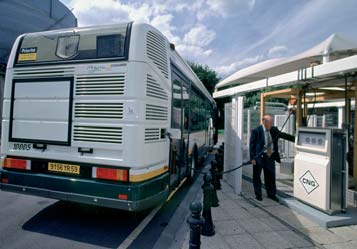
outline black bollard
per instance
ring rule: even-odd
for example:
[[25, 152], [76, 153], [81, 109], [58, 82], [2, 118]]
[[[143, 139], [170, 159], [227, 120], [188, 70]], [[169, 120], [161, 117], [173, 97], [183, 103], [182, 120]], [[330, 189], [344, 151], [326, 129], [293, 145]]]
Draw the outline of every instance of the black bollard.
[[217, 161], [217, 162], [222, 161], [223, 163], [224, 157], [222, 153], [217, 153], [216, 152], [215, 157]]
[[[217, 162], [217, 168], [219, 173], [223, 172], [224, 168], [224, 166], [223, 155], [219, 153], [217, 153], [215, 157], [215, 159]], [[222, 179], [222, 175], [220, 173], [218, 177], [220, 179]]]
[[211, 163], [211, 167], [210, 171], [212, 176], [212, 185], [213, 185], [215, 190], [219, 190], [221, 189], [221, 185], [219, 177], [217, 165], [217, 161], [216, 160], [212, 160]]
[[200, 238], [202, 228], [203, 223], [204, 225], [204, 218], [201, 216], [202, 206], [200, 202], [191, 202], [190, 207], [191, 215], [187, 218], [187, 222], [190, 226], [190, 232], [189, 249], [200, 249], [200, 243], [201, 245]]
[[212, 197], [212, 193], [213, 187], [211, 184], [212, 177], [210, 173], [206, 173], [203, 178], [204, 180], [204, 184], [202, 185], [203, 193], [203, 211], [202, 215], [205, 221], [202, 227], [201, 234], [205, 236], [212, 236], [215, 234], [213, 222], [211, 213]]
[[[218, 176], [216, 171], [214, 169], [214, 161], [215, 160], [211, 161], [211, 168], [210, 170], [212, 179], [211, 182], [212, 189], [211, 192], [211, 196], [212, 200], [211, 205], [213, 207], [217, 207], [219, 206], [219, 202], [216, 189], [214, 183], [215, 181], [217, 186], [217, 180]], [[213, 161], [213, 165], [212, 163]]]
[[216, 190], [212, 185], [211, 196], [212, 200], [211, 205], [211, 207], [217, 207], [219, 206], [219, 202]]

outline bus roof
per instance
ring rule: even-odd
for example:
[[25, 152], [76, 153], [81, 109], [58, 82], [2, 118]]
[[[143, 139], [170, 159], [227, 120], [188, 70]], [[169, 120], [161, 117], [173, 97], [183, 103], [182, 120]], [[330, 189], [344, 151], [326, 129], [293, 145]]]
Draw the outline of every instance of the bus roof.
[[25, 32], [24, 36], [35, 35], [52, 35], [64, 33], [69, 32], [78, 32], [89, 31], [99, 29], [105, 29], [120, 28], [127, 27], [130, 22], [126, 22], [128, 23], [112, 24], [102, 25], [90, 26], [80, 27], [76, 27], [61, 29], [52, 30], [36, 32], [26, 33]]

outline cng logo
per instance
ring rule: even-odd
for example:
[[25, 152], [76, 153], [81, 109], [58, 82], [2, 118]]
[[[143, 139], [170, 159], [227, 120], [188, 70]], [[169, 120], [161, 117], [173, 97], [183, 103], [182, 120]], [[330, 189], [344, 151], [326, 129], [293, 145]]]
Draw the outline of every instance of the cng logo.
[[319, 185], [309, 170], [302, 176], [301, 176], [299, 180], [307, 193], [308, 194], [309, 194], [315, 190], [315, 189], [319, 187]]

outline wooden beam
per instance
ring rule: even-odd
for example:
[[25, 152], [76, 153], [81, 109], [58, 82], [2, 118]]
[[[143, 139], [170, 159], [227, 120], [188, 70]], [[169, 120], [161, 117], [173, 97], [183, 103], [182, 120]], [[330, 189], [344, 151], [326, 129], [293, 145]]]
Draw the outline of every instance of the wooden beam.
[[[316, 96], [315, 100], [315, 96], [312, 96], [306, 97], [306, 100], [302, 99], [302, 103], [309, 102], [322, 101], [340, 99], [344, 99], [344, 93], [343, 91], [339, 92], [326, 90], [322, 90], [327, 93], [325, 94]], [[265, 97], [282, 98], [286, 98], [287, 99], [292, 98], [299, 93], [300, 90], [296, 88], [288, 88], [284, 89], [267, 92], [261, 94]], [[349, 91], [348, 96], [350, 98], [354, 98], [354, 91]]]
[[263, 117], [265, 114], [265, 97], [264, 93], [261, 93], [260, 108], [260, 121], [262, 121]]
[[282, 94], [278, 96], [272, 96], [273, 98], [288, 99], [295, 98], [295, 94]]
[[273, 91], [267, 92], [262, 93], [264, 94], [264, 97], [268, 97], [281, 98], [290, 98], [291, 96], [296, 94], [297, 90], [292, 88], [289, 88], [285, 89], [277, 90]]
[[[302, 101], [304, 102], [306, 101], [307, 103], [314, 102], [320, 102], [329, 100], [344, 99], [345, 97], [345, 96], [344, 92], [340, 92], [336, 93], [330, 93], [322, 95], [316, 97], [316, 100], [314, 96], [311, 96], [307, 97], [305, 101]], [[355, 94], [354, 91], [349, 91], [347, 96], [349, 97], [347, 98], [355, 98]]]
[[[357, 116], [356, 114], [354, 120], [355, 124], [354, 128], [355, 126], [353, 137], [354, 138], [353, 141], [353, 179], [355, 183], [355, 189], [357, 189]], [[355, 113], [357, 109], [357, 81], [354, 82], [355, 87], [354, 91], [355, 95]]]

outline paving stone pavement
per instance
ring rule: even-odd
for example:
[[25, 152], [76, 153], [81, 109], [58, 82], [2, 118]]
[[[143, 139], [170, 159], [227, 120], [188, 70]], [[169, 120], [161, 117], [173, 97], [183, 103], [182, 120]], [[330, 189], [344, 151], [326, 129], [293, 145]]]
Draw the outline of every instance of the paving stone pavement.
[[[217, 191], [220, 206], [212, 209], [212, 216], [216, 234], [211, 237], [201, 236], [201, 248], [204, 249], [269, 249], [302, 248], [353, 249], [357, 249], [357, 226], [351, 226], [327, 229], [321, 227], [304, 216], [276, 202], [269, 199], [264, 196], [262, 203], [255, 200], [251, 183], [243, 180], [243, 196], [235, 194], [233, 188], [222, 180], [222, 190]], [[187, 233], [183, 242], [181, 249], [189, 249], [189, 234], [187, 229]]]

